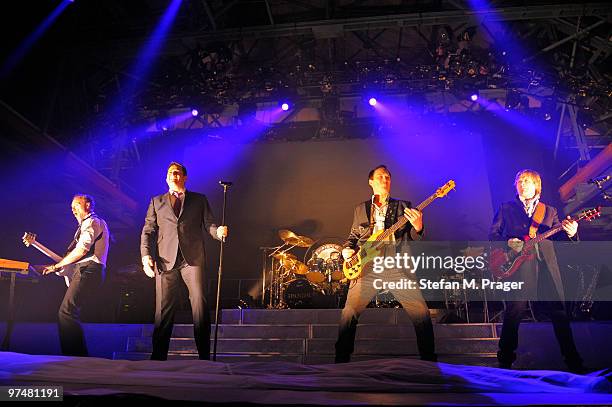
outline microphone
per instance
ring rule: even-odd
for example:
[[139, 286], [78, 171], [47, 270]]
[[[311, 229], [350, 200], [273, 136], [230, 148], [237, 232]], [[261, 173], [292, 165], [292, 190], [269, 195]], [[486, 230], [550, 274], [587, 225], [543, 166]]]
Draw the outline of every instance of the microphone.
[[589, 184], [593, 184], [597, 185], [598, 188], [601, 188], [601, 185], [610, 180], [612, 177], [611, 175], [607, 175], [607, 176], [599, 178], [594, 179], [590, 179], [588, 182]]
[[224, 187], [228, 187], [232, 185], [233, 183], [234, 182], [226, 181], [219, 181], [219, 184]]

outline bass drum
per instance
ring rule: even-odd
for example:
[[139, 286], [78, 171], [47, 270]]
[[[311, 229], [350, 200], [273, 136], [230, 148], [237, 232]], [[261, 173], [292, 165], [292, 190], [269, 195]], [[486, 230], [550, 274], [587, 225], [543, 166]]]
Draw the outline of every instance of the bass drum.
[[306, 261], [308, 268], [308, 272], [306, 276], [309, 281], [316, 284], [320, 284], [329, 281], [338, 281], [343, 278], [342, 267], [343, 263], [341, 253], [343, 249], [341, 245], [333, 243], [328, 243], [320, 246], [313, 251], [310, 259]]
[[312, 305], [312, 301], [315, 294], [315, 290], [312, 285], [307, 279], [299, 278], [288, 282], [284, 290], [284, 300], [289, 309], [300, 308], [310, 308]]

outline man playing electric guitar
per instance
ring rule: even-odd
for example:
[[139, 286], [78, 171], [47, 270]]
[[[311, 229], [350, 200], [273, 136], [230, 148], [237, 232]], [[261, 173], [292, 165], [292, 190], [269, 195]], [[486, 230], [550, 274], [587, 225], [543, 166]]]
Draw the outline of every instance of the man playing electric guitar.
[[[421, 211], [411, 208], [410, 202], [403, 201], [390, 198], [391, 175], [386, 166], [380, 165], [368, 173], [369, 184], [373, 192], [371, 199], [360, 204], [355, 208], [353, 222], [350, 234], [344, 245], [342, 254], [345, 260], [350, 259], [358, 248], [363, 245], [372, 234], [390, 227], [402, 216], [406, 216], [409, 222], [390, 237], [392, 241], [422, 240], [423, 230], [423, 220]], [[371, 270], [365, 270], [361, 278], [351, 281], [346, 303], [342, 311], [339, 329], [339, 335], [335, 346], [336, 354], [335, 359], [336, 363], [342, 363], [349, 362], [354, 349], [354, 342], [359, 316], [377, 292], [373, 284], [372, 274]], [[419, 290], [393, 290], [393, 294], [408, 314], [415, 327], [418, 348], [421, 359], [432, 361], [437, 359], [435, 352], [433, 328], [429, 310]]]
[[94, 209], [95, 203], [91, 196], [83, 194], [74, 195], [71, 206], [72, 211], [79, 225], [73, 240], [68, 249], [67, 255], [57, 263], [47, 267], [43, 270], [43, 274], [54, 273], [64, 266], [72, 264], [76, 265], [74, 274], [64, 297], [58, 313], [59, 332], [61, 349], [64, 355], [75, 356], [88, 356], [88, 353], [82, 328], [79, 317], [82, 305], [101, 285], [103, 281], [109, 246], [109, 232], [106, 222], [95, 214]]
[[[528, 291], [521, 293], [520, 301], [506, 301], [501, 335], [499, 343], [498, 360], [500, 367], [510, 368], [516, 357], [516, 350], [518, 346], [518, 329], [524, 312], [527, 308], [529, 298], [537, 298], [538, 285], [550, 287], [552, 292], [556, 294], [558, 301], [536, 303], [551, 317], [556, 337], [566, 362], [571, 371], [582, 371], [582, 360], [575, 346], [569, 320], [563, 306], [564, 296], [563, 284], [553, 245], [550, 240], [543, 240], [535, 246], [535, 252], [532, 258], [523, 262], [516, 272], [512, 275], [511, 280], [524, 281]], [[577, 234], [578, 224], [570, 218], [560, 222], [555, 208], [540, 202], [540, 196], [542, 187], [540, 174], [532, 170], [525, 169], [517, 173], [514, 184], [517, 192], [516, 200], [503, 203], [494, 218], [489, 237], [493, 241], [507, 241], [511, 249], [520, 252], [523, 247], [523, 242], [561, 224], [568, 237], [572, 238]]]

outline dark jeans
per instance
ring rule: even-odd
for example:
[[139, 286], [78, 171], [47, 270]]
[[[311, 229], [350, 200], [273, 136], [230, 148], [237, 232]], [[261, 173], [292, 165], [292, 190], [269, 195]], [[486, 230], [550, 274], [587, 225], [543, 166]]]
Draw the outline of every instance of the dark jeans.
[[64, 297], [58, 312], [58, 322], [60, 342], [62, 354], [70, 356], [88, 356], [88, 352], [85, 341], [83, 330], [80, 321], [80, 312], [84, 302], [98, 291], [104, 280], [104, 267], [96, 262], [90, 261], [90, 262], [79, 264]]
[[[582, 367], [582, 360], [576, 348], [572, 333], [570, 321], [559, 296], [559, 301], [531, 301], [532, 306], [546, 314], [552, 321], [554, 332], [567, 365], [571, 369], [577, 369]], [[510, 367], [516, 359], [516, 350], [518, 346], [518, 338], [519, 326], [524, 314], [528, 307], [528, 300], [507, 301], [503, 319], [502, 331], [500, 336], [498, 356], [498, 360], [501, 367]], [[531, 293], [528, 298], [532, 298], [533, 293], [542, 292], [548, 290], [549, 293], [554, 292], [554, 284], [548, 270], [543, 262], [534, 261], [525, 262], [519, 271], [520, 279], [531, 285]]]
[[[550, 317], [553, 325], [554, 332], [560, 347], [561, 353], [564, 357], [566, 364], [571, 368], [578, 368], [582, 366], [582, 360], [576, 348], [573, 337], [569, 319], [565, 311], [561, 302], [532, 302], [532, 305], [537, 306]], [[501, 366], [510, 367], [516, 358], [516, 350], [518, 346], [518, 336], [519, 326], [525, 311], [528, 305], [528, 301], [515, 301], [506, 303], [506, 308], [504, 315], [501, 335], [499, 343], [498, 360]]]
[[178, 290], [182, 281], [186, 284], [189, 294], [194, 326], [194, 336], [200, 359], [205, 360], [210, 360], [210, 314], [208, 304], [205, 297], [204, 282], [204, 272], [203, 267], [195, 266], [190, 266], [184, 261], [178, 261], [179, 265], [170, 270], [156, 275], [156, 299], [155, 326], [152, 339], [153, 349], [151, 360], [166, 360], [171, 338], [175, 313], [179, 300]]
[[[356, 281], [349, 291], [346, 303], [341, 315], [338, 338], [335, 347], [336, 354], [335, 359], [336, 363], [349, 362], [354, 349], [354, 344], [359, 315], [361, 314], [376, 293], [371, 276], [365, 276]], [[418, 350], [421, 360], [436, 361], [434, 333], [429, 311], [420, 291], [416, 290], [397, 290], [392, 292], [397, 301], [399, 301], [412, 322], [415, 330]]]

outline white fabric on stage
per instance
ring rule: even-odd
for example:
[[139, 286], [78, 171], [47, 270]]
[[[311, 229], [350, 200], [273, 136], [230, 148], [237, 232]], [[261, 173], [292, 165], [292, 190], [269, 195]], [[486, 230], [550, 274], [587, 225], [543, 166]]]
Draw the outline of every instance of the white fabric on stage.
[[246, 362], [224, 363], [194, 360], [146, 361], [133, 361], [53, 356], [28, 355], [8, 352], [0, 354], [0, 385], [63, 385], [65, 394], [80, 395], [97, 395], [123, 393], [142, 394], [176, 400], [223, 401], [249, 401], [255, 403], [288, 403], [287, 398], [295, 403], [330, 404], [346, 404], [358, 402], [386, 404], [407, 403], [432, 399], [441, 400], [450, 395], [491, 404], [502, 403], [512, 395], [515, 402], [517, 394], [534, 395], [529, 400], [538, 400], [538, 393], [545, 393], [543, 400], [579, 400], [588, 393], [596, 400], [612, 401], [612, 374], [585, 376], [553, 371], [521, 371], [427, 362], [410, 359], [390, 359], [358, 362], [338, 365], [306, 365], [283, 362]]

